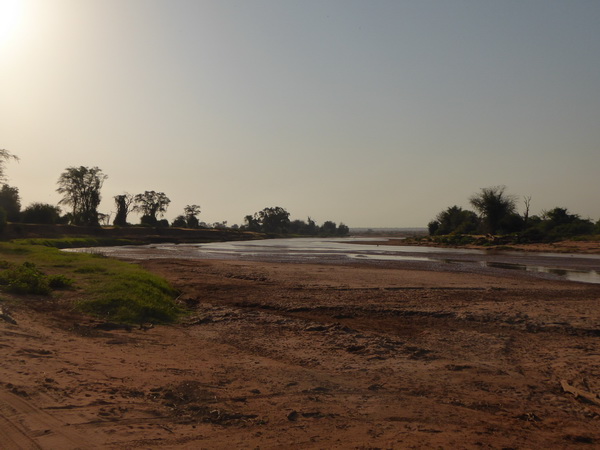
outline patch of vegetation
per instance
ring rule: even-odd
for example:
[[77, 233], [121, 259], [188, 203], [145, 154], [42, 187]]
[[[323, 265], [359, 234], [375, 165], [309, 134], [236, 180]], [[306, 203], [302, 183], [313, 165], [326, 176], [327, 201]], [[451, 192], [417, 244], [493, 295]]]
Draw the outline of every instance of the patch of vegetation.
[[12, 242], [17, 244], [38, 245], [57, 248], [61, 249], [70, 248], [98, 247], [109, 246], [132, 245], [140, 244], [140, 242], [125, 239], [105, 238], [81, 237], [64, 237], [66, 238], [48, 239], [37, 238], [25, 239], [21, 239], [13, 240]]
[[92, 298], [82, 302], [78, 305], [81, 310], [104, 318], [111, 321], [134, 323], [152, 322], [157, 323], [166, 323], [175, 320], [180, 311], [173, 301], [176, 293], [164, 279], [145, 271], [134, 265], [129, 265], [128, 270], [121, 271], [108, 277], [102, 285], [95, 284], [91, 286]]
[[29, 262], [25, 262], [20, 265], [9, 264], [0, 274], [0, 285], [9, 292], [19, 294], [49, 295], [52, 290], [69, 288], [73, 284], [72, 280], [63, 275], [54, 275], [48, 276], [41, 271], [34, 263]]
[[482, 188], [480, 192], [472, 196], [469, 201], [479, 214], [463, 209], [458, 206], [452, 206], [441, 212], [428, 225], [429, 233], [433, 241], [452, 245], [462, 245], [463, 235], [467, 234], [471, 235], [475, 234], [486, 235], [485, 240], [479, 245], [499, 245], [529, 243], [547, 243], [565, 240], [597, 240], [600, 232], [600, 220], [595, 223], [591, 220], [569, 212], [567, 208], [557, 207], [537, 215], [530, 216], [531, 197], [524, 197], [524, 214], [517, 214], [516, 196], [506, 194], [506, 186], [495, 186], [487, 188]]
[[93, 254], [83, 253], [64, 252], [53, 246], [27, 244], [21, 241], [17, 243], [0, 243], [0, 252], [7, 261], [0, 264], [0, 269], [5, 268], [0, 274], [0, 283], [13, 293], [20, 294], [29, 293], [47, 295], [52, 292], [53, 297], [60, 300], [64, 294], [52, 290], [76, 286], [80, 300], [72, 306], [79, 310], [113, 322], [136, 323], [150, 322], [155, 323], [171, 323], [183, 312], [175, 303], [176, 292], [164, 279], [145, 270], [137, 265]]

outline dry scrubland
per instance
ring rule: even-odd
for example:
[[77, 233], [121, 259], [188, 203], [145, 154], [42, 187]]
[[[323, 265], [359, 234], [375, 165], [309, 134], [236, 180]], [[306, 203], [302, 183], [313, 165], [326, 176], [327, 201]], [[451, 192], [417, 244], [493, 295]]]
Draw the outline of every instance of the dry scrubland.
[[3, 295], [4, 320], [0, 320], [0, 441], [9, 448], [291, 448], [591, 448], [600, 446], [600, 315], [600, 286], [534, 279], [523, 275], [457, 273], [423, 270], [404, 264], [378, 266], [283, 264], [231, 261], [148, 260], [142, 266], [167, 278], [180, 293], [177, 302], [187, 313], [177, 325], [124, 326], [85, 316], [69, 307], [84, 293], [76, 289], [49, 297]]

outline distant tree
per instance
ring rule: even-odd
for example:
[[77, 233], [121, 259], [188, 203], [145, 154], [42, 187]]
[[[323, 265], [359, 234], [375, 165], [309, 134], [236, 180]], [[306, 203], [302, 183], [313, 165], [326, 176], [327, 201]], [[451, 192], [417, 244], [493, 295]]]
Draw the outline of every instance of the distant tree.
[[227, 221], [223, 221], [219, 222], [215, 222], [212, 224], [212, 228], [219, 229], [226, 229], [227, 227]]
[[31, 204], [24, 209], [21, 220], [25, 223], [44, 224], [52, 224], [59, 223], [60, 219], [60, 208], [56, 206], [48, 204], [35, 202]]
[[14, 160], [18, 161], [19, 159], [18, 157], [12, 154], [8, 151], [4, 149], [0, 149], [0, 181], [4, 181], [6, 180], [5, 169], [5, 163], [10, 160]]
[[525, 209], [523, 217], [523, 224], [524, 228], [526, 228], [528, 224], [529, 216], [531, 201], [531, 196], [524, 196], [523, 200], [524, 202]]
[[503, 232], [502, 227], [502, 221], [515, 212], [516, 208], [516, 202], [514, 196], [506, 194], [506, 186], [493, 186], [495, 187], [482, 188], [480, 192], [472, 196], [469, 200], [471, 204], [479, 213], [482, 220], [483, 231], [487, 233], [495, 234]]
[[349, 233], [349, 227], [346, 225], [342, 223], [341, 222], [338, 226], [337, 234], [341, 236], [347, 236]]
[[9, 186], [5, 183], [0, 190], [0, 205], [6, 212], [8, 221], [13, 222], [18, 222], [20, 219], [20, 215], [21, 205], [18, 188]]
[[200, 205], [186, 205], [184, 208], [184, 212], [187, 228], [199, 228], [199, 219], [196, 217], [200, 214], [201, 210]]
[[305, 232], [308, 235], [314, 236], [318, 234], [319, 230], [319, 228], [314, 220], [309, 216], [307, 219]]
[[545, 211], [542, 215], [543, 220], [541, 225], [545, 232], [549, 234], [553, 238], [569, 237], [572, 236], [590, 234], [594, 233], [595, 229], [594, 223], [588, 219], [583, 219], [577, 214], [570, 214], [567, 208], [557, 207], [549, 211]]
[[187, 226], [187, 221], [185, 216], [183, 215], [178, 215], [173, 221], [171, 225], [173, 227], [182, 228], [186, 228]]
[[117, 207], [117, 212], [113, 224], [116, 226], [127, 226], [127, 215], [131, 212], [134, 202], [134, 196], [128, 193], [123, 193], [125, 194], [118, 195], [114, 197], [115, 203]]
[[286, 233], [290, 220], [289, 219], [289, 213], [283, 207], [270, 207], [262, 210], [255, 215], [261, 225], [262, 231], [269, 233]]
[[98, 167], [69, 167], [61, 175], [57, 183], [59, 185], [57, 192], [63, 196], [59, 203], [72, 206], [71, 222], [77, 225], [99, 225], [99, 219], [97, 209], [101, 201], [101, 197], [100, 193], [103, 183], [107, 178]]
[[436, 219], [428, 224], [429, 234], [432, 235], [445, 235], [453, 233], [458, 234], [466, 234], [475, 232], [479, 223], [477, 216], [474, 212], [468, 210], [464, 210], [460, 207], [455, 205], [439, 213], [436, 217]]
[[302, 220], [294, 220], [289, 223], [288, 228], [288, 232], [293, 234], [306, 235], [307, 223]]
[[141, 223], [148, 225], [157, 225], [158, 223], [157, 215], [163, 216], [166, 211], [169, 204], [170, 204], [170, 199], [162, 192], [146, 191], [142, 194], [137, 194], [134, 199], [135, 205], [133, 209], [141, 213], [142, 214]]
[[321, 227], [320, 228], [320, 234], [324, 235], [329, 236], [335, 235], [337, 232], [337, 225], [335, 222], [329, 221], [325, 221]]
[[257, 214], [253, 215], [246, 215], [244, 218], [244, 223], [243, 228], [249, 231], [257, 232], [261, 231], [261, 225], [256, 215]]

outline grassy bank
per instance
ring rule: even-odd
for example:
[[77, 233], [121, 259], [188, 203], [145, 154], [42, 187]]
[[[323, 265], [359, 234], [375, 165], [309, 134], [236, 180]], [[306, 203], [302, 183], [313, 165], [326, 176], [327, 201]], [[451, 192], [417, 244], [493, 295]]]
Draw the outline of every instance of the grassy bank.
[[[137, 265], [104, 257], [96, 254], [69, 253], [58, 250], [68, 246], [66, 240], [41, 239], [36, 241], [21, 241], [0, 243], [0, 290], [18, 296], [29, 294], [21, 300], [28, 301], [30, 295], [61, 301], [67, 306], [109, 321], [132, 323], [168, 323], [174, 321], [181, 313], [174, 300], [176, 293], [164, 279], [148, 272]], [[83, 241], [75, 240], [70, 247], [83, 246]]]

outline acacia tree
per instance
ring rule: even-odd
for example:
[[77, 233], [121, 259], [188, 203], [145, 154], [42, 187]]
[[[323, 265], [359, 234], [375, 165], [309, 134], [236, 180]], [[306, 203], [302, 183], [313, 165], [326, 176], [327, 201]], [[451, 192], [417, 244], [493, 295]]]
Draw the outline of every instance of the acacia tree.
[[59, 185], [57, 192], [64, 196], [59, 202], [59, 204], [71, 205], [72, 209], [72, 213], [70, 222], [77, 225], [88, 225], [95, 226], [99, 225], [99, 217], [97, 209], [101, 200], [100, 192], [103, 184], [107, 177], [98, 167], [81, 167], [69, 167], [62, 173], [57, 183]]
[[127, 226], [127, 217], [133, 206], [134, 199], [133, 195], [126, 193], [122, 194], [114, 197], [115, 203], [117, 207], [117, 212], [113, 224], [116, 226]]
[[516, 201], [514, 196], [506, 194], [506, 186], [493, 186], [495, 187], [482, 188], [480, 193], [473, 195], [469, 200], [471, 204], [479, 213], [482, 220], [485, 232], [495, 234], [501, 231], [502, 227], [502, 221], [509, 219], [511, 215], [515, 214], [516, 206]]
[[156, 225], [158, 221], [157, 219], [157, 215], [163, 216], [166, 211], [169, 204], [170, 204], [170, 199], [162, 192], [146, 191], [142, 194], [137, 194], [134, 199], [135, 206], [134, 206], [133, 210], [142, 213], [141, 224]]

